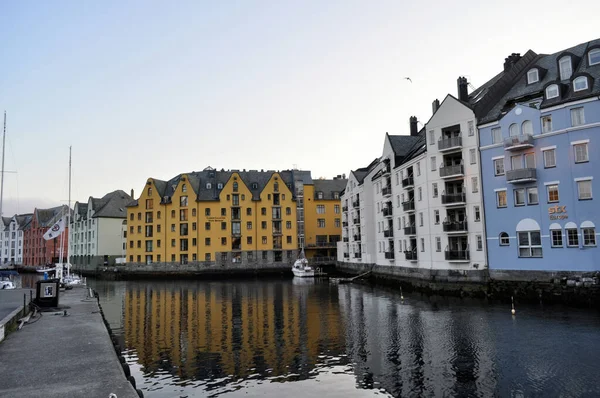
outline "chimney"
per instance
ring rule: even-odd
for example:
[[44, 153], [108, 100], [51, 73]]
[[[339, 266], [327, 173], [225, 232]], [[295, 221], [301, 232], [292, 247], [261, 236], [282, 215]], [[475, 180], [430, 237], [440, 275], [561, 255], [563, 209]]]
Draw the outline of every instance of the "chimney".
[[417, 125], [418, 121], [416, 116], [411, 116], [409, 120], [410, 126], [410, 135], [413, 136], [417, 136], [418, 134], [418, 127]]
[[506, 72], [510, 70], [521, 58], [521, 57], [520, 53], [513, 53], [506, 58], [505, 57], [504, 68], [504, 72]]
[[435, 114], [438, 109], [439, 109], [440, 103], [438, 99], [435, 99], [432, 104], [432, 114]]
[[134, 197], [134, 191], [135, 190], [131, 189], [131, 195], [130, 195], [133, 200]]
[[468, 83], [466, 78], [464, 77], [459, 77], [457, 80], [458, 95], [458, 99], [462, 101], [467, 102], [468, 100]]

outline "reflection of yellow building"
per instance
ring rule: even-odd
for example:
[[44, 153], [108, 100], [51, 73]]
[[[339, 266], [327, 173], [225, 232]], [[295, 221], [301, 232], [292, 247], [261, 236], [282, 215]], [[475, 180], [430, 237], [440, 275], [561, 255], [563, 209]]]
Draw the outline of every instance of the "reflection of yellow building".
[[[149, 178], [139, 198], [127, 207], [128, 229], [126, 254], [128, 263], [189, 263], [206, 262], [251, 264], [256, 263], [290, 262], [295, 258], [298, 245], [303, 243], [298, 227], [306, 234], [307, 251], [334, 257], [335, 243], [341, 234], [339, 193], [345, 185], [345, 180], [311, 180], [310, 172], [296, 170], [280, 171], [219, 171], [209, 168], [203, 171], [181, 174], [167, 182]], [[302, 203], [302, 195], [296, 195], [299, 186], [304, 188], [306, 212], [299, 211], [297, 202]]]
[[297, 286], [283, 283], [263, 284], [247, 283], [234, 285], [215, 282], [192, 286], [188, 289], [179, 287], [154, 289], [143, 285], [131, 285], [126, 293], [124, 305], [125, 336], [128, 348], [136, 351], [140, 362], [148, 372], [157, 370], [166, 362], [178, 368], [179, 376], [189, 379], [199, 372], [210, 372], [213, 378], [219, 376], [215, 371], [227, 375], [245, 376], [268, 368], [273, 369], [273, 375], [286, 374], [295, 363], [315, 365], [325, 345], [339, 348], [332, 355], [341, 354], [344, 348], [338, 344], [344, 340], [336, 295], [330, 296], [325, 301], [310, 296], [310, 286]]

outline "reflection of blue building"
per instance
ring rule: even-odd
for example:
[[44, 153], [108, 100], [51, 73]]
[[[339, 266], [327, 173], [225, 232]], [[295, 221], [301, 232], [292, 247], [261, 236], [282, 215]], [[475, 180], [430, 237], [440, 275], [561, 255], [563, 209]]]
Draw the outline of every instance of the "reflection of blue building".
[[551, 55], [537, 55], [522, 72], [517, 81], [503, 98], [479, 121], [481, 160], [489, 270], [600, 271], [600, 251], [597, 247], [596, 225], [600, 225], [599, 207], [593, 191], [594, 168], [600, 166], [600, 38]]

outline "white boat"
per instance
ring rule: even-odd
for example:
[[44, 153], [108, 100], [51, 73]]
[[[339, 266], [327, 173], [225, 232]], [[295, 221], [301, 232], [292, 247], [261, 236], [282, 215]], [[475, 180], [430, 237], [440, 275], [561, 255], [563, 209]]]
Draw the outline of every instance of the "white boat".
[[295, 276], [300, 277], [315, 277], [315, 270], [309, 264], [304, 254], [304, 249], [302, 249], [300, 254], [298, 258], [294, 263], [292, 267], [292, 271]]
[[2, 270], [4, 271], [0, 271], [0, 288], [1, 290], [10, 289], [16, 289], [16, 285], [14, 281], [13, 281], [11, 277], [15, 276], [19, 276], [17, 272], [12, 270]]
[[2, 279], [4, 280], [0, 280], [0, 290], [9, 289], [14, 289], [16, 288], [15, 284], [11, 281], [7, 279]]

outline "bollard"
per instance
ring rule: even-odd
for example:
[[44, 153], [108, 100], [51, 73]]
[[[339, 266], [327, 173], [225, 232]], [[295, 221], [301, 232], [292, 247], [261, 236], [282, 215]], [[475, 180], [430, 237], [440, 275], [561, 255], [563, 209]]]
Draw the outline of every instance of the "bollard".
[[143, 393], [140, 389], [136, 389], [136, 393], [137, 393], [139, 398], [144, 398]]
[[125, 374], [126, 378], [129, 378], [131, 375], [129, 366], [126, 364], [121, 364], [123, 370]]
[[132, 376], [130, 376], [127, 378], [128, 380], [132, 385], [135, 390], [136, 388], [136, 382], [134, 377]]
[[23, 303], [24, 311], [26, 308], [26, 294], [24, 294]]

